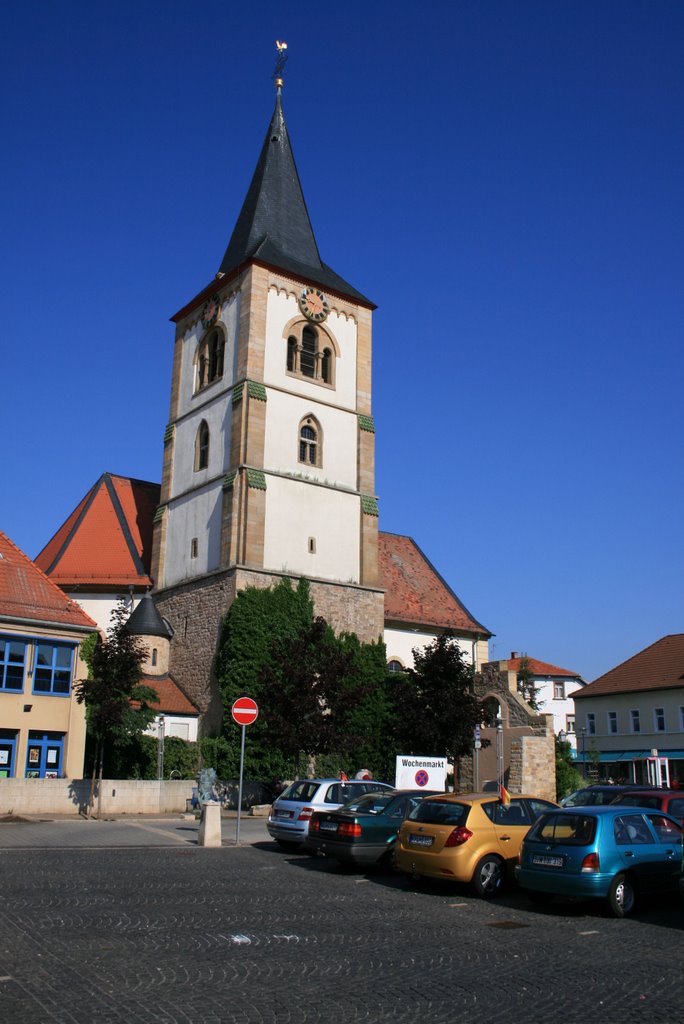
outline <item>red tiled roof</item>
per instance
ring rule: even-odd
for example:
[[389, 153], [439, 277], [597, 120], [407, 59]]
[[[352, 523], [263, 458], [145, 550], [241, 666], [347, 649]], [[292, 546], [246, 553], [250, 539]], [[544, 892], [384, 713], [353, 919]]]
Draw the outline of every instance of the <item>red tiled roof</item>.
[[185, 696], [170, 675], [160, 676], [143, 675], [140, 683], [155, 690], [159, 698], [159, 704], [151, 704], [152, 709], [161, 713], [171, 713], [198, 716], [200, 710]]
[[675, 688], [684, 688], [684, 634], [673, 634], [662, 638], [598, 678], [576, 694], [577, 697], [590, 697], [615, 694]]
[[4, 533], [0, 532], [0, 618], [6, 617], [73, 627], [96, 629], [96, 623], [74, 602], [69, 599]]
[[153, 515], [159, 502], [160, 488], [157, 484], [104, 473], [36, 558], [36, 564], [56, 583], [63, 586], [100, 586], [117, 587], [130, 585], [145, 587], [151, 586], [150, 572]]
[[385, 621], [475, 633], [487, 637], [491, 636], [490, 631], [477, 622], [422, 552], [411, 537], [381, 532], [379, 534], [379, 574], [381, 587], [385, 589]]
[[578, 673], [549, 664], [527, 656], [514, 658], [507, 659], [508, 671], [519, 672], [522, 664], [525, 660], [528, 669], [533, 676], [552, 676], [576, 678], [581, 678]]

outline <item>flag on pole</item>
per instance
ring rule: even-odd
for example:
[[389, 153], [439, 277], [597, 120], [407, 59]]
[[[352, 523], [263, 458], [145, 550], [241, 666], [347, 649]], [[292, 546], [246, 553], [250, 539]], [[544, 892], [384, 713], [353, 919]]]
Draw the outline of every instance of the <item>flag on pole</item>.
[[506, 806], [510, 805], [510, 795], [505, 786], [501, 783], [500, 792], [501, 800], [503, 805]]

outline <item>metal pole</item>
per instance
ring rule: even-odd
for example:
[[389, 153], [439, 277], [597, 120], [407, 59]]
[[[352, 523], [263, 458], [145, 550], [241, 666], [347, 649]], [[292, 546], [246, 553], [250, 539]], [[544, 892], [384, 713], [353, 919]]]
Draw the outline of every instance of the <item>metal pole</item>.
[[237, 814], [236, 845], [239, 845], [240, 839], [240, 826], [243, 783], [244, 752], [245, 748], [245, 725], [242, 725], [240, 765], [239, 784]]
[[475, 750], [475, 782], [474, 791], [479, 793], [479, 750], [477, 747]]
[[586, 763], [585, 741], [586, 739], [586, 730], [584, 726], [581, 729], [582, 763], [582, 773], [585, 780], [587, 776]]

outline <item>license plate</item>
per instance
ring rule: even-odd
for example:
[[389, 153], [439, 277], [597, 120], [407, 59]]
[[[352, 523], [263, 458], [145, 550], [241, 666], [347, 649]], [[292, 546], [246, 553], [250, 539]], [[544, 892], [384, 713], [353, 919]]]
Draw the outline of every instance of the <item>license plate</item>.
[[561, 868], [563, 867], [563, 858], [559, 856], [533, 855], [532, 858], [532, 864], [541, 866]]
[[434, 837], [421, 835], [409, 835], [409, 846], [415, 846], [428, 847], [433, 845]]
[[288, 810], [276, 810], [276, 817], [290, 819], [292, 816], [292, 812]]
[[322, 831], [333, 832], [337, 832], [338, 827], [337, 823], [329, 821], [324, 821], [319, 823], [319, 829]]

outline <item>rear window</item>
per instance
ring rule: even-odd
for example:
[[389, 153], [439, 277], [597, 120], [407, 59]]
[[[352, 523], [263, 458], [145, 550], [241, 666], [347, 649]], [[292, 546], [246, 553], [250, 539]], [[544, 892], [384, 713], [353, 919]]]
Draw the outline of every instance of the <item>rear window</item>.
[[593, 842], [596, 832], [596, 818], [590, 815], [578, 814], [559, 814], [549, 813], [537, 821], [528, 834], [528, 839], [552, 844], [584, 846]]
[[459, 803], [427, 799], [420, 802], [409, 814], [408, 820], [437, 825], [465, 825], [470, 807]]
[[666, 811], [675, 817], [682, 819], [684, 818], [684, 798], [680, 797], [670, 800]]
[[361, 813], [371, 813], [375, 814], [384, 812], [388, 804], [395, 799], [391, 794], [384, 794], [375, 792], [371, 794], [367, 793], [356, 797], [346, 803], [341, 809], [346, 810], [352, 810]]
[[312, 801], [319, 787], [319, 783], [313, 782], [310, 780], [301, 780], [292, 783], [283, 793], [279, 799], [306, 802]]

